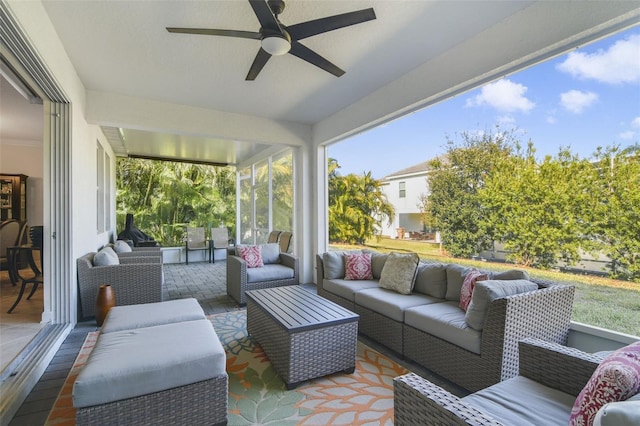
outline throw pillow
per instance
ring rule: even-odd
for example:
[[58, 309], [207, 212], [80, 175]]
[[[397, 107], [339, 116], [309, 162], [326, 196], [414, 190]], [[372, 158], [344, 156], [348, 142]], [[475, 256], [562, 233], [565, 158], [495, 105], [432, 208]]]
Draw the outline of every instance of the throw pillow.
[[268, 243], [260, 245], [262, 259], [264, 264], [272, 264], [279, 263], [280, 259], [280, 247], [278, 243]]
[[528, 280], [529, 276], [527, 272], [522, 270], [513, 269], [509, 270], [495, 273], [490, 273], [489, 279], [496, 280], [508, 280], [523, 279]]
[[109, 266], [116, 265], [120, 264], [119, 259], [116, 253], [109, 247], [105, 247], [95, 254], [93, 261], [93, 266]]
[[345, 263], [345, 280], [368, 280], [373, 279], [372, 268], [372, 255], [369, 253], [360, 253], [356, 254], [344, 253]]
[[479, 281], [487, 280], [488, 276], [473, 268], [466, 276], [461, 289], [461, 294], [460, 298], [459, 307], [466, 312], [469, 305], [471, 301], [472, 295], [476, 282]]
[[132, 248], [124, 241], [122, 240], [118, 240], [114, 243], [113, 248], [116, 253], [125, 253], [132, 252]]
[[625, 401], [618, 402], [614, 402], [606, 404], [599, 410], [594, 419], [594, 426], [635, 426], [640, 425], [640, 393], [635, 398], [631, 398]]
[[479, 331], [483, 329], [486, 317], [490, 304], [493, 300], [538, 289], [538, 285], [527, 280], [487, 280], [483, 281], [477, 281], [468, 307], [465, 316], [465, 321], [469, 327]]
[[570, 426], [592, 425], [595, 417], [599, 409], [606, 404], [611, 402], [624, 401], [638, 393], [640, 389], [640, 341], [617, 350], [608, 355], [596, 369], [584, 388], [577, 397], [572, 409], [569, 422]]
[[447, 287], [447, 268], [445, 264], [437, 263], [426, 263], [419, 266], [416, 278], [414, 289], [417, 292], [441, 299], [445, 298]]
[[249, 245], [247, 246], [239, 246], [238, 251], [241, 258], [247, 263], [247, 267], [250, 268], [263, 267], [263, 262], [260, 247], [253, 245]]
[[382, 271], [379, 283], [379, 287], [395, 291], [401, 294], [411, 294], [413, 287], [419, 261], [419, 256], [415, 253], [390, 253], [386, 261]]

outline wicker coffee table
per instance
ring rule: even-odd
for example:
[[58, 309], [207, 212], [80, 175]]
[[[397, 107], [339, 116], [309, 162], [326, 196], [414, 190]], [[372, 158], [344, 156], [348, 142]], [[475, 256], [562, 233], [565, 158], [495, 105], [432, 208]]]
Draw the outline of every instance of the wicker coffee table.
[[296, 387], [300, 382], [338, 372], [354, 373], [357, 348], [357, 332], [359, 315], [296, 285], [248, 291], [246, 292], [247, 300], [247, 331], [262, 347], [277, 372], [284, 380], [289, 390]]

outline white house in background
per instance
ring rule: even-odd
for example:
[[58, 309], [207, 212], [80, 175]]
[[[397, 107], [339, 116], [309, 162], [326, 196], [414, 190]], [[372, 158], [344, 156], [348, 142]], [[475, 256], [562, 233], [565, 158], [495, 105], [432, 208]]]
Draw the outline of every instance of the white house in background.
[[[421, 198], [429, 193], [427, 178], [428, 168], [427, 161], [391, 174], [381, 179], [383, 184], [382, 188], [390, 204], [394, 205], [395, 213], [391, 224], [385, 221], [382, 223], [382, 235], [394, 238], [410, 238], [410, 233], [421, 233], [426, 231], [420, 210]], [[404, 236], [399, 230], [404, 228]]]

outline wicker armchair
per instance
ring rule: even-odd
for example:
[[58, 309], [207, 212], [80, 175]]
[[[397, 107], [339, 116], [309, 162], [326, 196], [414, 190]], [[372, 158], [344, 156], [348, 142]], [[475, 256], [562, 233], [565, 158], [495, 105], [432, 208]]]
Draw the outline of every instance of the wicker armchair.
[[[233, 298], [236, 302], [242, 306], [246, 305], [246, 299], [245, 292], [249, 290], [295, 285], [299, 284], [299, 275], [298, 258], [293, 255], [285, 253], [279, 253], [279, 266], [293, 269], [293, 276], [289, 278], [250, 282], [248, 278], [247, 271], [247, 264], [241, 257], [229, 254], [227, 258], [227, 269], [226, 273], [227, 281], [227, 294]], [[270, 267], [275, 265], [265, 265], [265, 267]]]
[[[520, 366], [519, 376], [497, 384], [464, 398], [460, 398], [423, 378], [412, 373], [394, 378], [394, 409], [395, 425], [415, 425], [419, 424], [438, 425], [502, 425], [507, 422], [498, 420], [503, 416], [513, 421], [514, 412], [521, 413], [506, 402], [503, 408], [495, 405], [489, 410], [480, 408], [474, 398], [486, 392], [496, 392], [500, 387], [504, 388], [511, 386], [523, 377], [531, 380], [544, 387], [565, 396], [567, 400], [573, 401], [584, 387], [603, 358], [598, 355], [588, 354], [579, 350], [537, 339], [525, 339], [519, 342]], [[514, 399], [522, 398], [522, 411], [545, 412], [544, 401], [536, 401], [535, 405], [523, 387], [523, 392], [511, 392]], [[558, 400], [548, 401], [563, 413], [556, 421], [548, 423], [540, 418], [541, 424], [567, 424], [571, 406], [558, 408]], [[518, 424], [524, 424], [522, 419]]]
[[119, 258], [121, 264], [108, 266], [93, 266], [93, 259], [96, 253], [92, 252], [77, 259], [78, 284], [80, 303], [80, 317], [85, 318], [95, 316], [95, 306], [99, 285], [104, 284], [111, 284], [114, 291], [117, 305], [128, 305], [146, 303], [159, 302], [163, 300], [162, 286], [163, 282], [163, 268], [161, 256], [124, 257]]

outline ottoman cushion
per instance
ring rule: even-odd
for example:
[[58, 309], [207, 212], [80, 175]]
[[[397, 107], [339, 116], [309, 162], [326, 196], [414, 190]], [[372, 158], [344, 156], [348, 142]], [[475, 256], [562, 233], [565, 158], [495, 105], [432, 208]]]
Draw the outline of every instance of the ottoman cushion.
[[111, 307], [100, 332], [103, 334], [124, 330], [128, 330], [185, 321], [189, 321], [206, 319], [204, 312], [195, 298], [189, 298], [153, 303]]
[[76, 379], [73, 389], [73, 406], [78, 407], [87, 407], [153, 393], [210, 379], [225, 374], [226, 355], [210, 321], [206, 320], [198, 320], [101, 334], [84, 367]]

